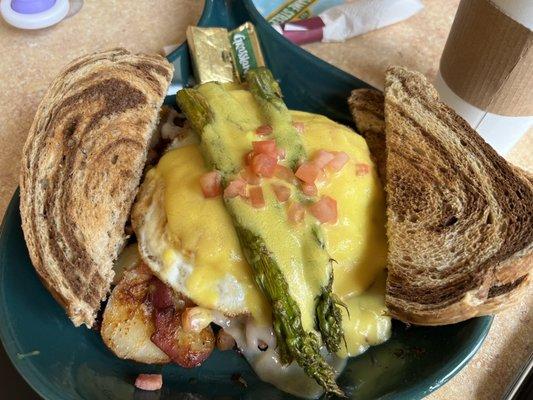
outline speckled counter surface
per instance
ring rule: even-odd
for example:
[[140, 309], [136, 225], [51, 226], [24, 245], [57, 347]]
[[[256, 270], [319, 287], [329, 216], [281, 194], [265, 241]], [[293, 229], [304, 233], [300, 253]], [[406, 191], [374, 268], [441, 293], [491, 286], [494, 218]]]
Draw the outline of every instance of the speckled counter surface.
[[[164, 45], [182, 42], [187, 25], [195, 23], [199, 17], [203, 2], [198, 0], [178, 0], [138, 1], [116, 0], [110, 1], [92, 0], [86, 2], [80, 13], [52, 28], [34, 32], [15, 30], [0, 20], [0, 213], [2, 215], [17, 185], [21, 150], [39, 100], [50, 81], [68, 61], [85, 53], [120, 46], [136, 51], [159, 52]], [[426, 7], [423, 12], [405, 22], [352, 39], [345, 43], [316, 43], [305, 46], [308, 51], [376, 86], [381, 87], [385, 68], [390, 64], [401, 64], [419, 70], [433, 78], [438, 70], [438, 62], [459, 0], [425, 0]], [[499, 399], [516, 372], [533, 348], [533, 294], [531, 289], [518, 305], [496, 317], [487, 339], [472, 361], [446, 385], [427, 398], [432, 400], [475, 399]], [[533, 170], [533, 132], [529, 131], [508, 155], [509, 160], [528, 170]]]

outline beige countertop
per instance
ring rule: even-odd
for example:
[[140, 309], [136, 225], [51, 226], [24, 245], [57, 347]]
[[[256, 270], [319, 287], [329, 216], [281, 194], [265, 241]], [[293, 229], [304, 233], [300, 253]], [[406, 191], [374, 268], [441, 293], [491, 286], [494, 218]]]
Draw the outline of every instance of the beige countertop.
[[[0, 127], [0, 215], [2, 215], [18, 183], [19, 161], [23, 144], [40, 98], [50, 81], [68, 61], [85, 53], [120, 46], [136, 51], [159, 52], [164, 45], [182, 42], [187, 25], [195, 23], [199, 17], [203, 2], [198, 0], [160, 0], [156, 2], [117, 0], [113, 1], [94, 0], [86, 2], [80, 13], [56, 26], [35, 32], [16, 30], [0, 20]], [[424, 0], [425, 10], [408, 21], [352, 39], [345, 43], [316, 43], [305, 46], [310, 52], [376, 86], [382, 86], [383, 72], [388, 64], [400, 64], [419, 70], [433, 78], [438, 70], [439, 59], [459, 0]], [[487, 339], [480, 350], [466, 367], [446, 385], [427, 398], [434, 400], [499, 399], [519, 367], [533, 350], [533, 294], [531, 289], [518, 305], [496, 317]], [[508, 155], [509, 160], [528, 170], [533, 170], [533, 134], [531, 130]]]

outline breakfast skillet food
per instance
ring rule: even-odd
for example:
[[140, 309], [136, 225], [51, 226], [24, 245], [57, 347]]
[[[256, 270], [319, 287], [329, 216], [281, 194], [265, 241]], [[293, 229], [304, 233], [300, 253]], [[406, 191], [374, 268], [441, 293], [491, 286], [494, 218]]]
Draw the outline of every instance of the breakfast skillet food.
[[[76, 325], [93, 326], [101, 303], [112, 287], [114, 260], [118, 258], [115, 285], [104, 308], [100, 331], [105, 344], [120, 357], [147, 363], [175, 362], [184, 367], [198, 367], [214, 349], [238, 348], [262, 379], [294, 394], [314, 399], [324, 391], [343, 394], [334, 380], [345, 360], [390, 337], [390, 316], [424, 325], [449, 323], [496, 311], [510, 303], [527, 284], [531, 257], [533, 193], [531, 179], [499, 158], [457, 115], [440, 103], [423, 77], [398, 68], [388, 71], [384, 101], [367, 105], [386, 140], [373, 155], [380, 168], [376, 168], [364, 138], [322, 116], [286, 110], [277, 85], [267, 69], [252, 70], [243, 85], [209, 83], [178, 92], [178, 102], [188, 121], [165, 146], [154, 128], [173, 69], [163, 58], [133, 55], [123, 50], [115, 50], [75, 60], [54, 82], [41, 102], [25, 148], [21, 179], [21, 210], [24, 232], [33, 264], [45, 284]], [[358, 127], [370, 138], [358, 119], [365, 111], [364, 102], [352, 103]], [[131, 220], [134, 233], [127, 248], [125, 229], [132, 204]], [[158, 377], [144, 377], [139, 387], [158, 388]], [[427, 177], [423, 185], [412, 185], [415, 168]], [[380, 169], [386, 197], [376, 170]], [[147, 155], [151, 162], [143, 176]], [[435, 254], [433, 245], [445, 250]]]

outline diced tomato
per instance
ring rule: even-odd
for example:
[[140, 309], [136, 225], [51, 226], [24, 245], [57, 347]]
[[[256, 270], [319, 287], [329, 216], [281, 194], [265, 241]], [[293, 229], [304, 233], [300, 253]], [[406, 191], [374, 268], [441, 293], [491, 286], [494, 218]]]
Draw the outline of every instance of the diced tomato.
[[338, 217], [337, 212], [337, 202], [332, 198], [328, 196], [324, 196], [318, 201], [309, 207], [309, 210], [313, 216], [314, 216], [322, 223], [335, 223]]
[[309, 183], [314, 183], [319, 175], [320, 169], [316, 165], [312, 163], [306, 162], [301, 165], [297, 170], [295, 174], [297, 178], [298, 178], [304, 182]]
[[324, 170], [325, 169], [320, 169], [317, 177], [316, 182], [322, 182], [326, 181], [327, 176]]
[[249, 189], [249, 194], [252, 206], [255, 208], [261, 208], [265, 206], [265, 202], [262, 189], [261, 186], [254, 186]]
[[314, 156], [312, 162], [320, 168], [324, 168], [327, 164], [335, 158], [335, 154], [332, 153], [324, 150], [319, 150]]
[[142, 390], [149, 391], [153, 391], [160, 390], [162, 386], [163, 382], [161, 374], [139, 374], [135, 381], [135, 387], [136, 387]]
[[307, 183], [303, 182], [301, 186], [302, 188], [303, 193], [308, 196], [316, 196], [318, 192], [317, 189], [316, 185], [312, 183]]
[[290, 196], [291, 192], [290, 188], [287, 187], [283, 185], [277, 184], [272, 184], [272, 188], [279, 202], [284, 202], [288, 200]]
[[244, 159], [245, 165], [251, 165], [252, 160], [255, 155], [253, 151], [249, 151], [249, 152], [245, 154]]
[[225, 188], [224, 193], [224, 197], [229, 198], [233, 198], [239, 196], [243, 197], [247, 197], [246, 194], [246, 181], [245, 181], [241, 178], [237, 178], [229, 183], [227, 187]]
[[240, 174], [243, 179], [249, 184], [254, 185], [260, 184], [261, 180], [261, 178], [253, 172], [249, 166], [246, 166], [241, 172]]
[[261, 141], [253, 141], [252, 144], [253, 150], [255, 154], [265, 154], [276, 157], [277, 156], [276, 143], [274, 140], [265, 140]]
[[261, 125], [256, 129], [255, 133], [260, 136], [265, 136], [271, 134], [273, 130], [272, 126], [268, 125]]
[[276, 151], [277, 159], [280, 160], [284, 160], [286, 157], [286, 153], [285, 149], [281, 148], [277, 148]]
[[275, 168], [275, 176], [280, 179], [284, 180], [290, 183], [294, 183], [295, 179], [295, 176], [291, 169], [281, 165], [277, 165]]
[[208, 198], [212, 198], [217, 196], [222, 193], [221, 179], [221, 174], [216, 170], [207, 173], [201, 176], [200, 181], [201, 188], [203, 193], [204, 197]]
[[370, 165], [369, 165], [365, 163], [357, 163], [355, 169], [357, 177], [358, 176], [363, 176], [369, 173], [371, 168]]
[[293, 126], [294, 126], [298, 133], [302, 134], [304, 132], [305, 126], [303, 122], [293, 122]]
[[335, 152], [334, 155], [335, 157], [329, 162], [327, 166], [332, 170], [336, 172], [340, 171], [348, 161], [350, 157], [347, 153], [343, 152]]
[[287, 211], [288, 215], [288, 220], [293, 223], [298, 223], [302, 221], [304, 219], [305, 215], [305, 207], [299, 203], [294, 202], [290, 204]]
[[273, 177], [276, 168], [277, 162], [277, 158], [262, 153], [254, 156], [251, 166], [252, 171], [256, 174], [260, 176], [269, 178]]

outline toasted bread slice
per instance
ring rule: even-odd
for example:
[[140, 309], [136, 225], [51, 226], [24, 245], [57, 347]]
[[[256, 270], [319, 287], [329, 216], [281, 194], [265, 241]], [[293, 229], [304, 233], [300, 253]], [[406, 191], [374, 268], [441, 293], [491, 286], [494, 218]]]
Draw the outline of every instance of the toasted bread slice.
[[[407, 322], [426, 325], [437, 325], [457, 322], [476, 316], [494, 313], [512, 304], [528, 285], [533, 258], [533, 185], [530, 176], [505, 161], [459, 116], [439, 100], [436, 92], [423, 75], [394, 66], [387, 71], [385, 98], [385, 135], [380, 135], [386, 142], [386, 184], [388, 211], [389, 269], [386, 299], [390, 312], [397, 318]], [[377, 107], [380, 95], [354, 90], [350, 104], [356, 123], [365, 136], [380, 137], [375, 121], [376, 115], [369, 112], [368, 102]]]
[[23, 151], [20, 186], [22, 225], [31, 260], [40, 277], [55, 298], [65, 309], [74, 324], [92, 326], [101, 301], [107, 296], [113, 276], [112, 264], [125, 242], [124, 227], [137, 190], [145, 162], [150, 138], [158, 117], [158, 110], [162, 103], [173, 72], [172, 66], [160, 56], [133, 55], [122, 48], [79, 58], [67, 66], [53, 82], [45, 94], [38, 108]]

